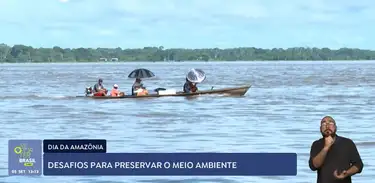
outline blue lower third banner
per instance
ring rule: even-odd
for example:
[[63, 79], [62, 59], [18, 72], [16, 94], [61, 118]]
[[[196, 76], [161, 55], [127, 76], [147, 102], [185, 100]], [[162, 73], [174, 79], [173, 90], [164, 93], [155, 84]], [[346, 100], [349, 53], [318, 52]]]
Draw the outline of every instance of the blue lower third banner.
[[9, 140], [8, 147], [8, 173], [10, 176], [15, 175], [42, 175], [42, 140]]
[[73, 154], [63, 153], [45, 153], [43, 160], [43, 173], [45, 176], [76, 175], [127, 176], [219, 176], [295, 176], [297, 173], [297, 155], [294, 153], [77, 153]]

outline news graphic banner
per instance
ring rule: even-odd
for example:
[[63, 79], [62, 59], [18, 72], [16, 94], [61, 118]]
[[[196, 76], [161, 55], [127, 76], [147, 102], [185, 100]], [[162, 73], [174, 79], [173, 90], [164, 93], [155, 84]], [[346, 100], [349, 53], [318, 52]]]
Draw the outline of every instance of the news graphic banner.
[[48, 139], [45, 140], [27, 140], [10, 140], [9, 144], [8, 163], [9, 175], [41, 175], [43, 169], [43, 175], [48, 176], [84, 176], [88, 175], [105, 176], [212, 176], [295, 176], [297, 173], [297, 155], [294, 153], [107, 153], [107, 144], [106, 140], [98, 139], [84, 139], [79, 140], [63, 139]]
[[70, 176], [74, 175], [79, 176], [87, 175], [110, 176], [204, 176], [295, 176], [297, 173], [297, 155], [294, 153], [45, 153], [43, 156], [43, 171], [45, 176]]
[[43, 140], [43, 152], [46, 153], [106, 153], [107, 151], [107, 144], [106, 140], [102, 139], [84, 139], [80, 140], [66, 139], [47, 139]]
[[15, 175], [42, 175], [42, 140], [9, 140], [8, 145], [8, 173], [10, 176]]

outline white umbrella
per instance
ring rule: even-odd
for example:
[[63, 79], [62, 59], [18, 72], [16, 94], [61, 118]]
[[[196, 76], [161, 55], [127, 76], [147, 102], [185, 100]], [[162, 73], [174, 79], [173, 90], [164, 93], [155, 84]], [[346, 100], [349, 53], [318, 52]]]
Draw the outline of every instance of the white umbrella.
[[199, 69], [191, 69], [188, 73], [186, 77], [188, 81], [195, 83], [199, 83], [203, 82], [206, 78], [205, 72], [203, 70]]

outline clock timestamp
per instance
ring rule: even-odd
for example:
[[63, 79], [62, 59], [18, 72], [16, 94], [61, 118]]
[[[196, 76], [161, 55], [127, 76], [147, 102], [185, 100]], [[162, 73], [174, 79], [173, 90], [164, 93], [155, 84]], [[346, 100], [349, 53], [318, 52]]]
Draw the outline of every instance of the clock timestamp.
[[14, 175], [39, 175], [42, 173], [38, 170], [25, 170], [19, 169], [21, 170], [11, 170], [11, 173]]

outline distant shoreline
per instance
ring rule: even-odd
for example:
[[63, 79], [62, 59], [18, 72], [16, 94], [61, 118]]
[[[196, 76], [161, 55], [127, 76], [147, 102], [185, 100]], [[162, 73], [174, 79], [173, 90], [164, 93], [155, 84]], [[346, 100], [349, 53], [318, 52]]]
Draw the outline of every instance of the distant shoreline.
[[5, 44], [0, 44], [0, 63], [80, 63], [121, 62], [125, 63], [136, 62], [172, 62], [214, 62], [229, 61], [233, 62], [240, 61], [305, 61], [362, 61], [375, 60], [375, 51], [371, 50], [358, 49], [354, 48], [342, 48], [334, 50], [327, 48], [308, 48], [299, 47], [283, 49], [279, 48], [270, 49], [266, 49], [251, 47], [246, 47], [222, 49], [217, 48], [197, 49], [186, 49], [180, 48], [166, 49], [162, 46], [156, 47], [149, 47], [129, 49], [115, 48], [63, 48], [56, 46], [52, 48], [35, 48], [23, 45], [19, 45], [9, 46]]

